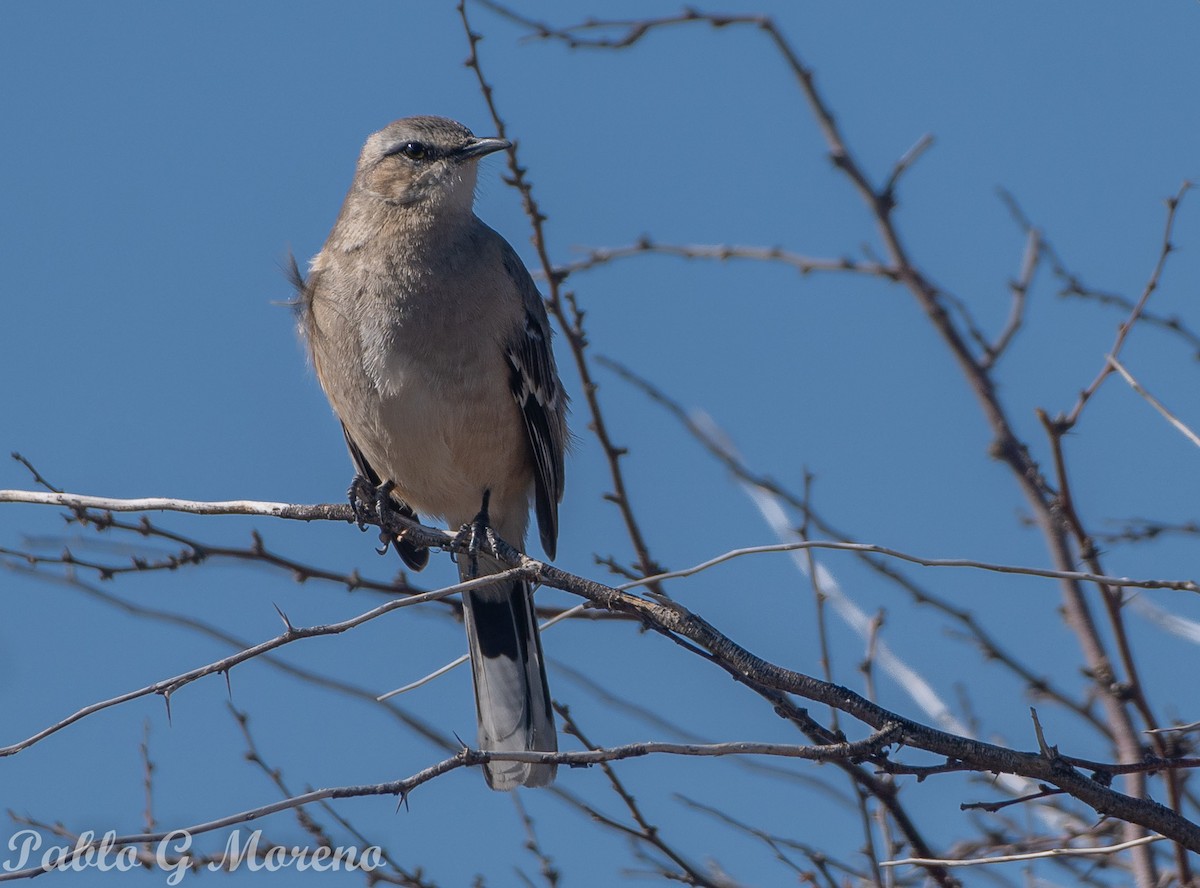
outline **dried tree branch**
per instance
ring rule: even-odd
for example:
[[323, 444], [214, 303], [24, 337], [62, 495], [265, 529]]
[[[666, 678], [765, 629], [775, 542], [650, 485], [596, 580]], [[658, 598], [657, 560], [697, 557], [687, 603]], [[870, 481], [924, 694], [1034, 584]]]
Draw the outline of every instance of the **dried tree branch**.
[[1128, 316], [1119, 327], [1115, 341], [1107, 356], [1104, 365], [1096, 377], [1080, 394], [1079, 398], [1070, 413], [1058, 420], [1069, 431], [1078, 423], [1083, 409], [1114, 369], [1111, 362], [1118, 359], [1128, 336], [1143, 313], [1150, 297], [1158, 288], [1168, 257], [1175, 249], [1172, 239], [1178, 209], [1184, 197], [1193, 185], [1186, 180], [1174, 195], [1166, 200], [1166, 215], [1159, 254], [1141, 295]]
[[[614, 490], [607, 498], [616, 505], [623, 519], [637, 558], [638, 569], [643, 575], [657, 572], [662, 569], [652, 557], [639, 523], [636, 519], [620, 462], [626, 450], [613, 442], [598, 399], [598, 386], [593, 378], [587, 356], [587, 338], [583, 327], [584, 314], [578, 307], [572, 294], [563, 292], [548, 251], [544, 228], [546, 219], [533, 195], [533, 187], [526, 168], [519, 164], [517, 141], [509, 139], [513, 142], [507, 153], [510, 176], [508, 183], [520, 193], [525, 211], [533, 230], [533, 242], [549, 291], [545, 299], [548, 311], [559, 324], [574, 359], [591, 419], [589, 426], [606, 456]], [[494, 100], [494, 90], [485, 77], [478, 51], [480, 35], [472, 30], [464, 0], [459, 0], [457, 7], [469, 45], [469, 54], [466, 64], [476, 75], [481, 92], [491, 115], [499, 137], [508, 138], [508, 128]]]
[[563, 281], [570, 275], [626, 259], [640, 256], [657, 255], [694, 260], [707, 260], [725, 262], [733, 260], [744, 260], [779, 263], [790, 266], [803, 275], [819, 272], [835, 273], [840, 272], [895, 280], [896, 274], [894, 270], [875, 262], [841, 258], [811, 258], [776, 247], [759, 247], [728, 245], [684, 245], [659, 243], [644, 235], [633, 244], [621, 247], [589, 249], [583, 258], [553, 268], [553, 274]]
[[[1098, 583], [1120, 588], [1137, 588], [1200, 592], [1200, 581], [1119, 577], [1082, 571], [1059, 570], [958, 558], [928, 558], [881, 545], [840, 540], [803, 540], [794, 542], [745, 547], [734, 549], [687, 568], [648, 575], [615, 587], [624, 590], [645, 586], [653, 588], [668, 580], [689, 577], [731, 560], [747, 556], [810, 549], [821, 549], [878, 555], [927, 567], [972, 569], [1053, 579]], [[179, 500], [168, 498], [146, 499], [121, 499], [61, 493], [53, 494], [53, 500], [44, 499], [46, 495], [34, 491], [0, 490], [0, 502], [56, 505], [75, 509], [104, 508], [112, 511], [169, 510], [211, 515], [267, 514], [278, 504], [239, 500], [231, 511], [222, 510], [229, 503]], [[406, 533], [419, 545], [437, 546], [452, 551], [461, 551], [464, 545], [453, 533], [396, 516], [384, 529], [389, 533]], [[349, 511], [349, 507], [338, 504], [290, 505], [290, 514], [273, 516], [298, 520], [343, 520], [341, 510]], [[73, 564], [78, 561], [32, 556], [18, 550], [0, 549], [0, 553], [39, 563], [43, 562]], [[630, 372], [607, 360], [607, 364], [636, 379]], [[781, 491], [768, 482], [763, 487], [773, 492]], [[437, 593], [421, 593], [421, 597], [433, 594], [436, 601], [442, 596]], [[343, 576], [335, 574], [334, 579], [342, 583]]]
[[1156, 398], [1141, 385], [1116, 358], [1109, 356], [1109, 362], [1111, 367], [1118, 372], [1131, 388], [1145, 400], [1171, 424], [1195, 445], [1200, 447], [1200, 437], [1174, 415]]
[[[708, 745], [661, 743], [645, 743], [553, 753], [499, 753], [465, 749], [405, 779], [385, 783], [320, 789], [291, 796], [269, 804], [189, 826], [106, 839], [109, 848], [159, 843], [174, 834], [184, 832], [193, 836], [260, 819], [276, 813], [291, 811], [326, 800], [385, 795], [399, 796], [403, 801], [416, 788], [446, 773], [464, 767], [476, 767], [491, 761], [530, 761], [578, 767], [658, 754], [689, 756], [772, 755], [822, 761], [870, 757], [897, 740], [898, 730], [889, 727], [860, 741], [826, 746], [800, 746], [770, 743], [727, 743]], [[0, 882], [40, 875], [48, 870], [38, 867], [0, 873]], [[82, 843], [67, 851], [61, 862], [68, 863], [100, 843]]]
[[218, 660], [177, 675], [87, 706], [21, 741], [0, 748], [0, 758], [13, 755], [97, 712], [137, 699], [153, 695], [161, 695], [169, 707], [171, 695], [186, 685], [209, 675], [226, 674], [236, 666], [276, 649], [303, 639], [340, 634], [393, 611], [431, 601], [469, 589], [487, 587], [504, 578], [511, 579], [529, 575], [528, 569], [518, 568], [497, 574], [479, 578], [425, 594], [390, 601], [350, 619], [336, 623], [306, 627], [294, 627], [281, 612], [286, 628], [282, 634]]

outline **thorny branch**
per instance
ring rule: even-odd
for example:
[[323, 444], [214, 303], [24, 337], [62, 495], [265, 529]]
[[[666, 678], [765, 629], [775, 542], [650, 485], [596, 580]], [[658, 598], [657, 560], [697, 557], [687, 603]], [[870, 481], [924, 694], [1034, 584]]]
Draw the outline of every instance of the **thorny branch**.
[[[1035, 228], [1013, 194], [1004, 189], [999, 189], [998, 194], [1015, 222], [1028, 237], [1038, 236], [1040, 253], [1048, 262], [1053, 274], [1061, 283], [1060, 296], [1077, 298], [1117, 308], [1129, 314], [1134, 308], [1136, 302], [1121, 295], [1089, 287], [1079, 277], [1067, 267], [1061, 256], [1042, 232]], [[1200, 336], [1190, 329], [1179, 316], [1165, 317], [1144, 309], [1139, 316], [1139, 322], [1164, 329], [1178, 336], [1194, 350], [1194, 356], [1200, 360]]]
[[[501, 540], [496, 540], [495, 556], [514, 567], [510, 571], [418, 596], [388, 602], [349, 620], [326, 626], [296, 628], [285, 621], [285, 633], [237, 654], [137, 690], [85, 708], [24, 741], [0, 749], [0, 755], [10, 755], [96, 711], [151, 694], [168, 694], [203, 676], [226, 672], [237, 664], [300, 638], [343, 632], [391, 611], [515, 575], [586, 598], [594, 605], [630, 615], [666, 637], [699, 650], [738, 681], [757, 691], [765, 689], [786, 695], [793, 694], [833, 707], [875, 729], [905, 744], [984, 771], [1015, 774], [1058, 787], [1098, 811], [1153, 829], [1190, 849], [1200, 850], [1200, 829], [1171, 810], [1149, 800], [1131, 797], [1112, 790], [1106, 781], [1083, 775], [1059, 755], [1020, 752], [944, 732], [891, 712], [842, 687], [775, 665], [745, 650], [698, 615], [672, 600], [644, 598], [570, 573], [520, 554]], [[400, 519], [410, 539], [454, 545], [451, 534]], [[577, 764], [587, 761], [586, 756], [574, 760]]]
[[[616, 760], [657, 754], [690, 756], [775, 755], [821, 761], [868, 758], [896, 741], [899, 731], [889, 726], [860, 741], [830, 745], [806, 746], [766, 743], [727, 743], [708, 745], [661, 743], [638, 743], [613, 747], [551, 753], [504, 753], [466, 749], [405, 779], [377, 784], [326, 788], [289, 796], [276, 802], [184, 827], [117, 837], [107, 840], [110, 848], [132, 845], [156, 844], [175, 833], [184, 832], [194, 836], [256, 820], [274, 814], [329, 800], [385, 795], [397, 796], [403, 801], [418, 787], [446, 773], [465, 767], [479, 766], [491, 761], [515, 761], [552, 762], [573, 767], [603, 765]], [[28, 878], [46, 871], [38, 867], [0, 873], [0, 881]], [[96, 842], [71, 848], [62, 862], [68, 862], [100, 844]]]
[[[573, 293], [563, 291], [549, 254], [544, 231], [545, 218], [533, 194], [533, 186], [526, 169], [518, 160], [519, 145], [514, 139], [507, 153], [510, 176], [509, 182], [521, 195], [525, 212], [533, 229], [533, 242], [549, 292], [545, 299], [548, 311], [557, 320], [573, 356], [591, 419], [588, 427], [596, 437], [606, 456], [614, 491], [608, 497], [620, 511], [636, 555], [636, 569], [644, 575], [658, 572], [662, 569], [653, 558], [634, 512], [620, 461], [626, 450], [613, 442], [600, 407], [597, 384], [593, 379], [586, 351], [588, 343], [584, 327], [585, 313], [580, 309]], [[460, 0], [457, 7], [470, 45], [470, 52], [466, 64], [475, 74], [499, 136], [508, 138], [508, 127], [494, 99], [494, 90], [485, 77], [478, 53], [479, 34], [472, 30], [467, 13], [465, 0]]]
[[[905, 172], [931, 142], [925, 136], [896, 163], [882, 185], [874, 185], [846, 144], [808, 69], [769, 17], [723, 16], [690, 11], [659, 19], [586, 22], [573, 28], [555, 29], [518, 15], [489, 0], [480, 3], [531, 28], [537, 38], [561, 40], [573, 48], [621, 49], [636, 44], [651, 32], [676, 25], [753, 26], [765, 34], [788, 64], [825, 136], [834, 165], [846, 175], [874, 215], [887, 257], [883, 261], [813, 260], [777, 249], [670, 246], [643, 240], [635, 246], [594, 252], [578, 263], [554, 266], [548, 257], [541, 214], [514, 146], [509, 155], [511, 182], [522, 195], [549, 292], [546, 302], [564, 332], [582, 378], [593, 429], [608, 459], [616, 502], [633, 542], [637, 571], [617, 571], [645, 577], [620, 587], [605, 586], [529, 559], [499, 543], [499, 554], [522, 576], [581, 596], [597, 607], [629, 617], [721, 667], [738, 681], [776, 703], [780, 716], [801, 722], [790, 694], [821, 702], [878, 730], [873, 736], [853, 744], [829, 735], [810, 748], [774, 744], [639, 744], [574, 753], [497, 755], [466, 750], [407, 779], [387, 784], [319, 790], [193, 828], [201, 832], [334, 798], [387, 793], [401, 796], [438, 775], [493, 758], [515, 758], [585, 766], [645, 754], [726, 755], [788, 755], [834, 761], [846, 767], [866, 761], [885, 774], [937, 774], [963, 770], [1019, 774], [1047, 787], [1036, 795], [1070, 795], [1102, 814], [1155, 830], [1178, 844], [1179, 879], [1189, 881], [1185, 849], [1200, 851], [1200, 832], [1180, 814], [1183, 799], [1173, 773], [1200, 764], [1195, 758], [1162, 755], [1161, 733], [1140, 681], [1120, 616], [1123, 587], [1198, 590], [1194, 581], [1131, 580], [1107, 575], [1071, 498], [1061, 440], [1108, 375], [1121, 368], [1116, 359], [1129, 332], [1139, 322], [1159, 323], [1199, 343], [1177, 319], [1159, 319], [1145, 309], [1170, 254], [1173, 218], [1188, 185], [1169, 201], [1162, 251], [1141, 298], [1135, 303], [1084, 288], [1064, 267], [1040, 233], [1027, 224], [1028, 240], [1007, 323], [995, 337], [985, 337], [956, 296], [937, 287], [911, 260], [895, 224], [896, 190]], [[620, 467], [623, 449], [612, 442], [603, 419], [589, 365], [583, 310], [561, 286], [568, 273], [643, 252], [722, 260], [744, 258], [786, 262], [801, 271], [849, 272], [883, 278], [908, 289], [955, 356], [993, 431], [992, 454], [1008, 465], [1036, 515], [1055, 566], [1050, 570], [946, 559], [923, 559], [885, 548], [845, 542], [805, 541], [805, 548], [844, 549], [877, 565], [886, 557], [936, 567], [962, 567], [1032, 575], [1060, 581], [1070, 626], [1075, 630], [1108, 717], [1102, 722], [1085, 706], [1056, 691], [1051, 694], [1100, 727], [1114, 731], [1119, 762], [1103, 763], [1064, 755], [1039, 736], [1038, 752], [1022, 752], [953, 735], [899, 716], [843, 687], [779, 667], [746, 651], [694, 613], [661, 597], [661, 584], [736, 556], [801, 547], [759, 547], [733, 552], [686, 571], [665, 572], [655, 564], [635, 518]], [[1070, 292], [1131, 309], [1104, 367], [1068, 415], [1048, 422], [1056, 482], [1047, 481], [1025, 443], [1017, 437], [995, 391], [992, 371], [1022, 326], [1027, 294], [1041, 259], [1047, 259]], [[296, 630], [284, 616], [285, 634], [212, 664], [85, 709], [20, 744], [0, 750], [7, 756], [95, 711], [151, 693], [165, 696], [201, 677], [222, 672], [294, 640], [351, 628], [390, 610], [449, 594], [459, 587], [387, 604], [340, 624]], [[347, 520], [347, 507], [280, 504], [193, 504], [198, 514], [259, 514], [299, 520]], [[1172, 810], [1144, 798], [1145, 784], [1135, 779], [1124, 794], [1111, 789], [1112, 776], [1168, 771]], [[1084, 586], [1097, 588], [1109, 616], [1123, 678], [1116, 671], [1090, 614]], [[4, 550], [32, 565], [54, 563], [94, 570], [103, 577], [136, 569], [174, 569], [170, 562], [112, 569], [66, 554], [52, 558]], [[1144, 847], [1154, 836], [1137, 837], [1092, 854], [1134, 849], [1139, 883], [1154, 881], [1154, 862]], [[476, 75], [501, 136], [506, 129], [481, 68], [464, 3], [459, 8], [472, 50], [468, 64]], [[908, 765], [889, 758], [885, 748], [899, 743], [944, 757], [944, 765]], [[953, 884], [943, 868], [960, 862], [926, 855], [893, 862], [921, 864], [940, 884]], [[1135, 711], [1154, 740], [1155, 755], [1136, 760], [1140, 747], [1127, 710]], [[406, 525], [400, 529], [428, 545], [454, 548], [442, 531]], [[123, 508], [59, 494], [60, 500], [8, 500], [53, 503], [77, 510]], [[180, 500], [123, 501], [130, 511], [178, 507]], [[710, 884], [704, 873], [673, 857], [691, 884]], [[631, 795], [621, 789], [644, 835], [657, 832], [637, 814]], [[147, 804], [147, 832], [127, 841], [142, 844], [156, 836]], [[778, 839], [759, 831], [755, 835], [779, 853]], [[649, 584], [652, 595], [643, 598], [628, 591]], [[625, 31], [616, 37], [592, 36], [615, 27]], [[830, 886], [836, 882], [828, 867], [818, 866]], [[811, 514], [806, 496], [802, 511], [807, 522]], [[981, 640], [982, 629], [963, 622]], [[146, 752], [147, 793], [151, 766]], [[1023, 675], [1032, 689], [1037, 676]]]
[[[895, 174], [882, 186], [875, 185], [844, 138], [827, 101], [817, 86], [812, 72], [770, 16], [708, 14], [689, 9], [678, 15], [644, 20], [589, 21], [559, 29], [513, 13], [489, 0], [485, 4], [529, 28], [535, 38], [559, 40], [571, 48], [628, 49], [653, 32], [687, 24], [706, 24], [714, 28], [751, 27], [763, 33], [794, 77], [812, 116], [825, 139], [833, 165], [844, 174], [871, 213], [886, 255], [886, 264], [897, 271], [896, 279], [912, 296], [951, 353], [993, 432], [992, 455], [1007, 464], [1015, 481], [1035, 515], [1056, 570], [1070, 571], [1079, 555], [1077, 538], [1061, 520], [1059, 493], [1046, 481], [1027, 444], [1020, 439], [999, 397], [991, 371], [995, 356], [977, 327], [962, 311], [962, 302], [933, 283], [912, 258], [896, 221]], [[1064, 579], [1061, 584], [1065, 616], [1081, 647], [1089, 676], [1093, 677], [1121, 758], [1135, 759], [1142, 746], [1133, 725], [1129, 703], [1145, 696], [1134, 686], [1135, 674], [1122, 683], [1093, 617], [1084, 586], [1077, 580]], [[1156, 285], [1170, 247], [1170, 230], [1182, 191], [1168, 205], [1167, 231], [1160, 260], [1128, 323], [1123, 326], [1113, 353], [1114, 357]], [[1157, 882], [1157, 869], [1152, 853], [1142, 845], [1133, 848], [1139, 886], [1150, 888]], [[1073, 426], [1083, 405], [1112, 369], [1108, 363], [1064, 424]], [[1140, 775], [1125, 778], [1131, 795], [1143, 798], [1147, 789]], [[1126, 840], [1140, 838], [1142, 832], [1132, 825], [1126, 830]], [[1179, 855], [1181, 878], [1188, 878], [1184, 856]], [[1122, 655], [1121, 663], [1128, 671], [1132, 662]], [[1091, 563], [1092, 573], [1103, 573]]]
[[[1076, 571], [1067, 571], [958, 558], [928, 558], [881, 545], [840, 540], [806, 540], [791, 543], [771, 544], [735, 549], [687, 568], [648, 575], [617, 586], [622, 590], [645, 586], [653, 589], [666, 580], [688, 577], [730, 560], [744, 556], [815, 548], [881, 555], [926, 567], [976, 569], [1001, 573], [1092, 582], [1121, 587], [1200, 592], [1200, 581], [1120, 577]], [[223, 510], [229, 503], [158, 498], [153, 501], [92, 496], [67, 493], [46, 494], [34, 491], [0, 490], [0, 502], [64, 506], [73, 510], [96, 509], [125, 512], [149, 509], [215, 515], [270, 514], [276, 504], [240, 501], [227, 511]], [[449, 531], [426, 526], [399, 516], [389, 515], [383, 530], [393, 534], [403, 533], [419, 545], [459, 552], [465, 551], [463, 541]], [[338, 504], [292, 505], [286, 517], [298, 520], [352, 521], [350, 506]], [[6, 549], [0, 552], [34, 563], [57, 563], [106, 569], [81, 563], [79, 559], [42, 556]], [[90, 519], [100, 525], [112, 523], [102, 520]]]

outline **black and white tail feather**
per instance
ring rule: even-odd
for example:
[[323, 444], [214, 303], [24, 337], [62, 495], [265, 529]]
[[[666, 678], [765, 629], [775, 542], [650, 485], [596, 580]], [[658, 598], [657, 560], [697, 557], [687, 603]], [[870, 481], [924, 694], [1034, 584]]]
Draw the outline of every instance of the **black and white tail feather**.
[[[529, 585], [521, 580], [509, 584], [463, 593], [464, 612], [476, 700], [479, 749], [496, 752], [557, 751], [557, 740], [541, 645]], [[554, 779], [557, 765], [516, 762], [493, 761], [484, 766], [485, 779], [493, 790], [510, 790], [520, 786], [536, 787], [549, 785]], [[502, 565], [489, 565], [487, 557], [480, 554], [478, 572], [484, 574], [504, 569]], [[472, 567], [464, 556], [459, 565], [461, 579], [468, 579]]]

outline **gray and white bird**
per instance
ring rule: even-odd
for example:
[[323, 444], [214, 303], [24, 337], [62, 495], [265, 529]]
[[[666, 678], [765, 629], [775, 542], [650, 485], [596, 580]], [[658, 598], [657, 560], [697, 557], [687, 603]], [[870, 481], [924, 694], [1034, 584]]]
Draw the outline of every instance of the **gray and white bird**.
[[[304, 281], [295, 273], [301, 326], [318, 379], [342, 425], [357, 475], [350, 496], [374, 486], [383, 501], [411, 517], [426, 513], [457, 527], [485, 521], [504, 541], [523, 549], [531, 504], [536, 510], [543, 548], [551, 559], [556, 551], [558, 505], [563, 495], [567, 400], [555, 366], [546, 309], [531, 276], [511, 246], [473, 213], [478, 159], [510, 146], [504, 139], [475, 137], [467, 127], [446, 118], [423, 116], [399, 120], [367, 138], [339, 217]], [[515, 582], [463, 594], [477, 711], [479, 747], [491, 751], [556, 751], [557, 742], [531, 591], [526, 582]], [[551, 784], [556, 768], [552, 765], [493, 761], [484, 768], [488, 785], [498, 790]], [[505, 566], [481, 553], [477, 560], [459, 557], [460, 577], [497, 572]], [[429, 554], [400, 539], [396, 550], [414, 570], [423, 567]]]

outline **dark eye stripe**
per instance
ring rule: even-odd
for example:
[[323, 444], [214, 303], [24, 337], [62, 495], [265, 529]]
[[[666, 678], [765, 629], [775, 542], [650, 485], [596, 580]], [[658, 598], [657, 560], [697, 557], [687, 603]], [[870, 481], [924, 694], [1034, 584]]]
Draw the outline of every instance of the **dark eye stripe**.
[[400, 154], [411, 160], [424, 160], [429, 159], [434, 156], [434, 151], [428, 145], [419, 141], [414, 140], [394, 145], [385, 152], [385, 156], [390, 156]]

